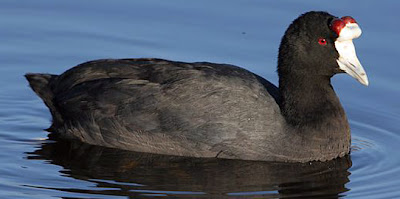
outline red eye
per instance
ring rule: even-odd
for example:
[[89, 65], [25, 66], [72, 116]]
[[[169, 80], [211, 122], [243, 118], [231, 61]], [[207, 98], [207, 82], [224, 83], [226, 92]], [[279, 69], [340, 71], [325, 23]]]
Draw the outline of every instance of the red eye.
[[320, 45], [325, 46], [327, 43], [326, 39], [322, 38], [319, 38], [318, 42]]

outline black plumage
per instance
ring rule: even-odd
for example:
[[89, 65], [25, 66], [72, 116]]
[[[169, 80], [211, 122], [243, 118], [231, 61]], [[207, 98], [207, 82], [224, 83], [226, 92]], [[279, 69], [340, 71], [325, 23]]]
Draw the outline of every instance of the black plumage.
[[[63, 138], [74, 138], [92, 144], [143, 152], [199, 157], [211, 157], [253, 160], [305, 162], [315, 160], [328, 160], [348, 154], [350, 146], [350, 131], [345, 113], [330, 83], [330, 79], [334, 74], [342, 72], [336, 61], [339, 55], [335, 48], [334, 43], [338, 35], [329, 28], [330, 21], [336, 17], [324, 12], [308, 12], [297, 19], [291, 24], [283, 37], [279, 50], [278, 64], [279, 88], [266, 80], [242, 68], [232, 65], [203, 62], [188, 63], [156, 59], [135, 59], [97, 60], [78, 65], [60, 75], [40, 74], [27, 74], [26, 76], [33, 90], [41, 97], [52, 113], [53, 123], [50, 129]], [[326, 46], [319, 45], [317, 41], [321, 36], [327, 40]]]

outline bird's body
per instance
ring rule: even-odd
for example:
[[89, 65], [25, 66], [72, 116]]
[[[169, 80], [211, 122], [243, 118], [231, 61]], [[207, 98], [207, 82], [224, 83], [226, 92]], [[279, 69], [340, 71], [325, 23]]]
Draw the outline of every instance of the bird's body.
[[[283, 121], [278, 104], [268, 91], [269, 89], [278, 99], [279, 91], [274, 85], [250, 72], [236, 66], [201, 62], [197, 63], [186, 63], [155, 59], [126, 59], [124, 60], [99, 60], [82, 64], [70, 70], [59, 76], [53, 76], [50, 87], [54, 96], [50, 102], [62, 112], [55, 120], [52, 128], [64, 131], [61, 135], [74, 137], [89, 143], [138, 151], [178, 155], [210, 157], [237, 156], [242, 159], [258, 159], [251, 156], [260, 156], [269, 150], [271, 145], [261, 140], [273, 140], [274, 133], [282, 130], [281, 122], [276, 122], [278, 118]], [[250, 147], [260, 141], [257, 147]]]
[[[330, 79], [336, 72], [337, 63], [329, 63], [325, 70], [306, 71], [306, 69], [322, 64], [300, 58], [294, 53], [290, 52], [291, 47], [281, 44], [280, 51], [288, 51], [287, 56], [280, 53], [278, 68], [280, 79], [279, 88], [266, 80], [242, 68], [232, 65], [203, 62], [187, 63], [156, 59], [140, 59], [98, 60], [81, 64], [60, 75], [40, 74], [27, 74], [31, 87], [44, 101], [51, 111], [53, 118], [51, 130], [56, 132], [60, 137], [77, 139], [92, 144], [143, 152], [199, 157], [210, 157], [273, 161], [290, 161], [303, 162], [315, 160], [328, 160], [348, 154], [350, 145], [350, 131], [345, 113], [330, 83]], [[314, 12], [314, 17], [318, 17], [327, 22], [335, 17], [325, 13]], [[327, 39], [334, 39], [335, 34], [331, 33]], [[333, 51], [333, 61], [339, 55]]]

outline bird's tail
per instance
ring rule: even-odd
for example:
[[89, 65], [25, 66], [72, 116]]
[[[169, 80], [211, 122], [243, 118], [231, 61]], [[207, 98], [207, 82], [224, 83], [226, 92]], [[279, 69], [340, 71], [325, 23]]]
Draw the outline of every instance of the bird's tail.
[[57, 75], [48, 74], [30, 73], [26, 73], [25, 76], [34, 92], [41, 98], [49, 109], [53, 117], [53, 125], [48, 130], [52, 131], [51, 130], [51, 129], [55, 123], [63, 122], [62, 116], [59, 113], [59, 112], [54, 104], [54, 94], [50, 86], [50, 84], [56, 77], [57, 79]]

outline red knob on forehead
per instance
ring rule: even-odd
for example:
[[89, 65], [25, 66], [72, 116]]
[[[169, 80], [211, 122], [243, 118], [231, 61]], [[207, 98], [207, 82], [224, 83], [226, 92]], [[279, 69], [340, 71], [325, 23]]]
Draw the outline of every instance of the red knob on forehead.
[[350, 16], [345, 16], [341, 18], [344, 22], [345, 24], [350, 23], [357, 23], [355, 19]]
[[333, 19], [330, 25], [331, 30], [332, 30], [338, 34], [336, 35], [340, 35], [341, 30], [345, 27], [346, 24], [342, 19], [336, 18], [334, 19]]

